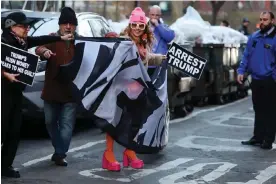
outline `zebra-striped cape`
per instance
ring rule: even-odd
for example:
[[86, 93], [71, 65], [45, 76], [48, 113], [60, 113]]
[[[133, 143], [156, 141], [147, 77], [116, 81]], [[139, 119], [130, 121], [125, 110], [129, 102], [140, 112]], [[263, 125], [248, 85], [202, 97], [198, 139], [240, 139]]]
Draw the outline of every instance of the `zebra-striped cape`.
[[167, 96], [167, 62], [163, 62], [161, 66], [157, 67], [155, 71], [150, 78], [138, 54], [137, 48], [132, 41], [121, 38], [88, 38], [82, 37], [75, 41], [75, 55], [72, 62], [66, 65], [60, 67], [59, 78], [62, 80], [71, 80], [73, 93], [80, 103], [83, 110], [93, 116], [93, 119], [96, 125], [108, 133], [120, 144], [139, 153], [155, 153], [163, 149], [168, 142], [168, 132], [169, 120]]

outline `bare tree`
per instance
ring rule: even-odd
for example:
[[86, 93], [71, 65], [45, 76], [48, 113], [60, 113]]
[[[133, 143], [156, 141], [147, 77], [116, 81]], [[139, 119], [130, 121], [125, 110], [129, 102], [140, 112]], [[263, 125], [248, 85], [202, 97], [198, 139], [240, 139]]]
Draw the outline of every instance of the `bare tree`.
[[174, 1], [170, 2], [172, 3], [172, 13], [173, 19], [174, 21], [181, 17], [183, 14], [183, 1]]
[[107, 13], [106, 9], [107, 11], [107, 2], [105, 1], [103, 1], [103, 13], [102, 14], [105, 18], [107, 14]]
[[65, 0], [62, 0], [61, 8], [65, 7]]
[[223, 5], [225, 2], [226, 1], [211, 1], [212, 9], [212, 25], [215, 25], [217, 20], [217, 16], [220, 9]]
[[116, 5], [115, 16], [115, 21], [119, 21], [119, 17], [120, 13], [119, 8], [119, 1], [116, 1]]

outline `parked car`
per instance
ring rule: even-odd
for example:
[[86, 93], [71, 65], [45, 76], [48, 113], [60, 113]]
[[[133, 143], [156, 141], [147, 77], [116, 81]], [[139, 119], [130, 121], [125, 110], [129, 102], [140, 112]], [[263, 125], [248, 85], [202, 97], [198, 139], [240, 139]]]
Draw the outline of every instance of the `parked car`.
[[[41, 93], [44, 85], [45, 75], [45, 70], [47, 61], [40, 61], [37, 68], [37, 72], [35, 76], [33, 86], [27, 86], [23, 94], [24, 97], [23, 102], [23, 114], [24, 118], [40, 119], [44, 119], [44, 114], [43, 109], [44, 103], [41, 97]], [[113, 30], [109, 25], [105, 18], [99, 15], [94, 13], [85, 12], [83, 13], [77, 13], [78, 25], [76, 31], [79, 35], [83, 36], [92, 37], [103, 37], [107, 33]], [[42, 12], [23, 11], [28, 18], [32, 20], [30, 27], [29, 36], [34, 36], [47, 35], [51, 33], [55, 32], [59, 29], [58, 20], [60, 13]], [[6, 10], [1, 12], [1, 23], [3, 26], [3, 20], [6, 16], [12, 12], [20, 10]], [[78, 118], [86, 118], [79, 110], [78, 112]], [[32, 48], [28, 50], [35, 55], [35, 48]]]

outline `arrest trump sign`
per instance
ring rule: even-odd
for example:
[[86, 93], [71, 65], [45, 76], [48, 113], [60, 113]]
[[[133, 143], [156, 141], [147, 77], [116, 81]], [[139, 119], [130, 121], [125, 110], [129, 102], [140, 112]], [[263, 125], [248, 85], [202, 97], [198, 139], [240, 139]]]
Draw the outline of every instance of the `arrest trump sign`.
[[175, 43], [173, 43], [169, 49], [167, 54], [168, 62], [169, 65], [194, 78], [198, 80], [199, 80], [206, 64], [207, 60], [198, 56], [187, 50], [183, 48], [179, 45]]

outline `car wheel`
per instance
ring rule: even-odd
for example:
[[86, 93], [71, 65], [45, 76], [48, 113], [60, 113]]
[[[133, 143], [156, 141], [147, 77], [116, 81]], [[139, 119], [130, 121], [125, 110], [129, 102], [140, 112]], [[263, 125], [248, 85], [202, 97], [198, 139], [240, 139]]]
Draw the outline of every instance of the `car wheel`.
[[185, 105], [181, 105], [183, 106], [179, 106], [175, 107], [175, 108], [174, 112], [177, 117], [185, 117], [187, 114], [187, 112], [185, 108]]
[[225, 100], [223, 95], [217, 95], [216, 98], [217, 105], [218, 104], [222, 105], [225, 104]]
[[185, 108], [188, 113], [190, 113], [194, 110], [194, 106], [191, 104], [187, 104], [186, 103]]

